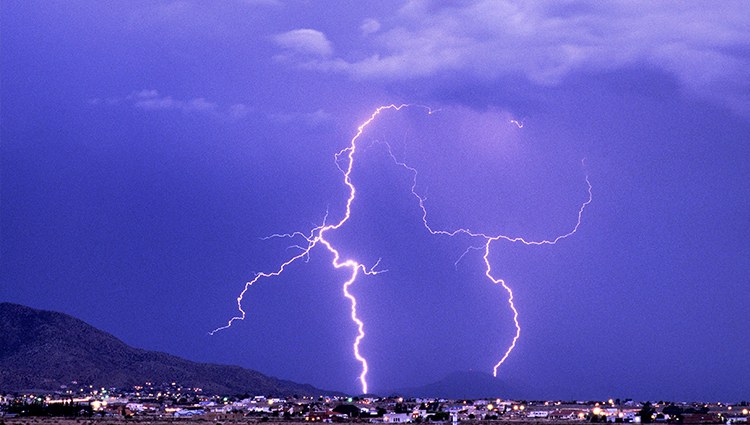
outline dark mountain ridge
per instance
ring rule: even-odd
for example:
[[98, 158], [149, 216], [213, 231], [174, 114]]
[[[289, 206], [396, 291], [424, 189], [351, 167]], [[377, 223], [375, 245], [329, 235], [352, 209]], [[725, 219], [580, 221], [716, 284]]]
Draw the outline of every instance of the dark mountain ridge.
[[184, 386], [202, 388], [205, 393], [225, 394], [304, 395], [337, 394], [337, 392], [320, 390], [310, 385], [300, 384], [267, 376], [256, 371], [234, 366], [192, 362], [169, 354], [130, 347], [112, 335], [97, 329], [81, 320], [62, 313], [39, 310], [12, 303], [0, 303], [0, 391], [47, 390], [56, 390], [75, 381], [101, 387], [129, 387], [146, 383], [177, 382]]
[[526, 392], [499, 379], [487, 373], [475, 371], [459, 371], [454, 372], [439, 380], [422, 386], [398, 389], [389, 393], [396, 394], [408, 397], [432, 397], [452, 399], [510, 398], [514, 398]]

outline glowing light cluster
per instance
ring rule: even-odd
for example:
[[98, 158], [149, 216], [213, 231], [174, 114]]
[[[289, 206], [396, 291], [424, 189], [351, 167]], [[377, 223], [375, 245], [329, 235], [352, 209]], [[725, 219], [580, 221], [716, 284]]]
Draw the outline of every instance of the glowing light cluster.
[[[357, 301], [350, 290], [360, 273], [367, 275], [376, 275], [387, 270], [376, 270], [380, 260], [370, 268], [352, 259], [342, 260], [341, 254], [325, 237], [326, 233], [340, 228], [351, 218], [351, 208], [356, 196], [356, 188], [351, 178], [358, 141], [367, 127], [385, 110], [393, 110], [398, 111], [411, 105], [403, 104], [399, 105], [391, 104], [378, 107], [357, 129], [356, 133], [347, 147], [335, 154], [335, 161], [344, 178], [344, 182], [349, 192], [345, 206], [345, 213], [339, 221], [329, 225], [327, 213], [322, 225], [313, 228], [308, 233], [298, 232], [270, 235], [266, 239], [275, 238], [304, 239], [305, 245], [293, 245], [301, 251], [282, 263], [275, 271], [258, 273], [246, 284], [236, 300], [240, 314], [231, 318], [225, 325], [210, 332], [211, 335], [231, 327], [235, 321], [244, 320], [247, 314], [242, 305], [243, 300], [250, 287], [262, 279], [272, 278], [281, 275], [287, 267], [301, 259], [308, 258], [312, 249], [321, 244], [333, 255], [332, 264], [335, 269], [347, 268], [351, 270], [350, 276], [344, 283], [342, 288], [344, 296], [350, 301], [351, 307], [350, 315], [357, 328], [357, 335], [353, 344], [354, 358], [362, 365], [359, 379], [363, 393], [368, 393], [367, 374], [369, 370], [366, 358], [361, 354], [360, 345], [365, 336], [364, 323], [357, 315]], [[386, 144], [389, 154], [395, 163], [412, 173], [411, 193], [417, 200], [422, 212], [422, 221], [424, 226], [431, 234], [451, 237], [462, 235], [482, 241], [482, 246], [471, 246], [462, 254], [457, 263], [471, 250], [484, 250], [485, 276], [495, 284], [501, 285], [508, 294], [508, 302], [513, 314], [515, 333], [511, 345], [507, 348], [499, 362], [493, 367], [493, 375], [497, 377], [497, 370], [506, 360], [515, 347], [521, 331], [518, 311], [513, 300], [513, 291], [504, 280], [494, 277], [489, 259], [491, 243], [500, 240], [528, 245], [554, 244], [576, 233], [581, 223], [583, 212], [592, 200], [592, 188], [587, 176], [586, 181], [588, 188], [588, 200], [581, 205], [576, 223], [572, 230], [551, 240], [530, 241], [520, 237], [512, 237], [504, 235], [492, 235], [461, 228], [451, 230], [435, 229], [428, 224], [428, 214], [425, 204], [425, 198], [416, 191], [418, 173], [416, 169], [397, 159], [393, 154], [390, 146]], [[523, 128], [523, 123], [514, 120], [510, 121], [519, 128]], [[420, 106], [429, 114], [436, 112], [429, 108]], [[344, 167], [340, 164], [343, 157], [346, 161]]]

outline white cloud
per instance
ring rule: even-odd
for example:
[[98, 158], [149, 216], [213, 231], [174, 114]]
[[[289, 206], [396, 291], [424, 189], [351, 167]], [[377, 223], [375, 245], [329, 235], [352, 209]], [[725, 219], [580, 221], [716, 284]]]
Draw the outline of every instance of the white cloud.
[[135, 107], [146, 110], [180, 110], [184, 112], [190, 112], [194, 111], [210, 113], [218, 111], [218, 105], [203, 98], [195, 98], [188, 100], [181, 100], [175, 99], [171, 96], [162, 95], [156, 90], [149, 90], [145, 89], [140, 91], [132, 93], [124, 99], [131, 102]]
[[238, 120], [243, 118], [249, 114], [250, 108], [244, 104], [234, 104], [229, 107], [228, 114], [230, 119], [234, 120]]
[[361, 33], [365, 36], [378, 32], [380, 30], [381, 26], [380, 22], [376, 19], [368, 18], [363, 21], [360, 27]]
[[[344, 59], [340, 57], [306, 58], [299, 60], [298, 65], [306, 68], [345, 73], [356, 79], [401, 80], [428, 78], [439, 73], [453, 72], [489, 80], [505, 75], [523, 75], [532, 83], [540, 85], [556, 85], [573, 72], [608, 71], [623, 67], [648, 65], [673, 74], [684, 88], [698, 95], [721, 100], [737, 110], [750, 111], [750, 32], [746, 29], [750, 18], [750, 6], [743, 0], [728, 0], [720, 2], [657, 2], [642, 0], [622, 0], [613, 2], [542, 0], [531, 2], [518, 2], [507, 0], [479, 0], [442, 7], [423, 0], [408, 1], [390, 21], [394, 25], [384, 30], [380, 28], [359, 59]], [[319, 32], [320, 51], [330, 52], [330, 43]], [[367, 33], [364, 22], [361, 31]]]
[[216, 103], [208, 100], [202, 97], [198, 97], [186, 100], [176, 99], [168, 95], [163, 95], [158, 91], [154, 89], [144, 89], [139, 91], [135, 91], [124, 97], [112, 97], [104, 99], [98, 98], [89, 99], [88, 103], [92, 105], [101, 105], [105, 103], [109, 105], [128, 104], [136, 108], [147, 111], [168, 110], [173, 110], [180, 111], [184, 113], [198, 113], [233, 120], [244, 118], [249, 112], [250, 108], [243, 104], [235, 104], [230, 106], [224, 110]]
[[312, 29], [296, 29], [274, 36], [274, 41], [281, 47], [289, 52], [299, 54], [305, 56], [314, 56], [327, 57], [332, 55], [333, 49], [331, 44], [323, 32]]
[[208, 101], [204, 98], [195, 98], [185, 103], [183, 109], [191, 111], [216, 111], [218, 108], [218, 104]]

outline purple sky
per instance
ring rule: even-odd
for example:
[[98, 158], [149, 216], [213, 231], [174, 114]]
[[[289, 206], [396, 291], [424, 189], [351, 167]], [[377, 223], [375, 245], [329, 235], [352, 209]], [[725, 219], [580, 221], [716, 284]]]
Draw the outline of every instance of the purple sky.
[[392, 163], [382, 142], [389, 143], [397, 157], [420, 169], [419, 185], [434, 224], [544, 240], [569, 231], [586, 196], [585, 174], [591, 179], [594, 199], [577, 234], [554, 246], [532, 247], [497, 242], [490, 257], [495, 273], [514, 289], [523, 331], [517, 347], [501, 370], [499, 378], [538, 397], [738, 400], [750, 398], [750, 243], [750, 6], [747, 2], [535, 1], [532, 6], [508, 1], [315, 2], [284, 0], [230, 0], [222, 2], [162, 1], [5, 1], [1, 2], [0, 299], [73, 314], [139, 347], [166, 351], [195, 360], [238, 364], [272, 375], [334, 389], [357, 392], [359, 367], [350, 350], [356, 331], [340, 287], [347, 273], [332, 270], [326, 250], [314, 249], [308, 263], [296, 264], [282, 277], [258, 283], [244, 299], [249, 319], [213, 337], [206, 334], [236, 313], [235, 297], [256, 271], [271, 271], [292, 254], [288, 241], [259, 239], [267, 234], [311, 229], [326, 213], [339, 219], [347, 192], [332, 156], [348, 144], [358, 125], [383, 103], [415, 103], [442, 110], [429, 116], [418, 108], [384, 114], [366, 130], [352, 177], [359, 190], [349, 223], [330, 237], [346, 256], [370, 265], [379, 259], [388, 273], [362, 279], [354, 286], [368, 334], [361, 347], [370, 362], [369, 384], [374, 391], [424, 384], [458, 370], [491, 371], [515, 332], [505, 292], [484, 278], [481, 252], [471, 252], [453, 267], [472, 240], [430, 236], [421, 225], [419, 207], [410, 193], [411, 175]]

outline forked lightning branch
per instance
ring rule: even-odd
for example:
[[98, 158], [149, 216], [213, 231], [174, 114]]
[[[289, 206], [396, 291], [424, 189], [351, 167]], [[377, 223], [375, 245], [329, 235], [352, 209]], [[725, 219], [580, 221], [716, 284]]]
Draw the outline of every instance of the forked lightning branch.
[[[368, 266], [354, 259], [344, 258], [337, 248], [326, 238], [327, 234], [344, 226], [351, 216], [352, 206], [357, 196], [357, 189], [351, 177], [358, 151], [358, 142], [367, 127], [381, 115], [386, 112], [397, 112], [409, 107], [422, 108], [427, 114], [433, 114], [432, 110], [424, 106], [400, 105], [392, 104], [378, 107], [357, 129], [356, 133], [347, 147], [335, 154], [335, 163], [342, 173], [344, 183], [348, 190], [344, 214], [338, 221], [330, 222], [327, 214], [322, 224], [307, 231], [271, 235], [267, 238], [287, 238], [301, 240], [299, 252], [282, 263], [274, 271], [257, 273], [244, 287], [237, 298], [237, 307], [240, 314], [230, 319], [227, 324], [210, 332], [212, 334], [230, 328], [236, 321], [245, 319], [247, 314], [243, 307], [243, 300], [251, 286], [264, 279], [272, 278], [283, 274], [288, 267], [299, 260], [308, 257], [314, 247], [321, 245], [332, 254], [332, 266], [336, 269], [348, 269], [351, 273], [342, 286], [343, 295], [351, 302], [351, 319], [357, 327], [357, 333], [353, 343], [353, 355], [362, 367], [359, 376], [362, 393], [368, 393], [367, 375], [369, 370], [367, 361], [360, 351], [360, 346], [365, 336], [365, 324], [357, 315], [357, 300], [349, 290], [360, 275], [373, 275], [386, 271], [377, 269], [378, 263]], [[554, 238], [536, 241], [518, 237], [472, 231], [468, 228], [438, 229], [430, 226], [424, 196], [416, 191], [418, 171], [396, 157], [388, 145], [388, 152], [395, 164], [408, 170], [412, 176], [411, 193], [419, 204], [423, 226], [432, 235], [448, 237], [466, 236], [478, 242], [465, 250], [464, 255], [473, 249], [482, 251], [486, 277], [493, 283], [501, 286], [508, 293], [508, 304], [513, 314], [515, 333], [512, 341], [493, 368], [493, 375], [497, 376], [498, 370], [511, 354], [520, 336], [521, 330], [518, 311], [514, 303], [513, 291], [504, 280], [495, 276], [489, 259], [493, 242], [502, 241], [528, 245], [552, 245], [575, 234], [581, 225], [583, 213], [592, 200], [592, 187], [587, 176], [585, 177], [588, 199], [579, 208], [576, 222], [569, 231]], [[515, 121], [510, 121], [520, 129], [523, 125]]]

